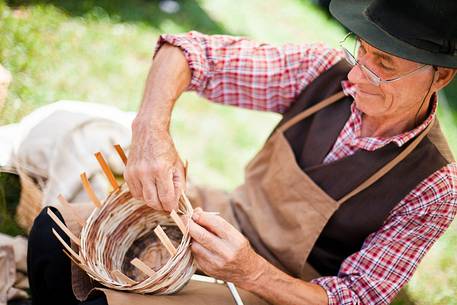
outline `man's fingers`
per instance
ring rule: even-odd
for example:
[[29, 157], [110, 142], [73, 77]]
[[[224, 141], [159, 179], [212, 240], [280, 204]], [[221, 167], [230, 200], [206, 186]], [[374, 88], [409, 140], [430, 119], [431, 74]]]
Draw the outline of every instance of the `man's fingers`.
[[189, 219], [189, 232], [192, 238], [208, 250], [213, 252], [218, 253], [222, 250], [223, 244], [221, 240], [216, 236], [204, 228], [193, 221]]
[[195, 257], [198, 267], [207, 272], [210, 271], [211, 267], [215, 264], [217, 265], [221, 265], [220, 262], [220, 257], [209, 250], [199, 243], [194, 240], [191, 245], [191, 250]]
[[168, 171], [161, 175], [156, 180], [157, 190], [158, 196], [164, 210], [169, 211], [177, 208], [177, 200], [174, 187], [173, 180], [173, 175], [172, 170], [168, 170]]
[[152, 208], [157, 210], [161, 210], [163, 209], [160, 202], [158, 197], [156, 185], [151, 181], [145, 182], [147, 181], [143, 181], [143, 197], [146, 204]]
[[214, 256], [212, 252], [206, 248], [196, 241], [194, 239], [191, 244], [191, 249], [193, 253], [194, 253], [201, 258], [206, 259], [210, 259]]
[[198, 268], [205, 272], [206, 274], [210, 275], [213, 268], [215, 264], [217, 265], [221, 265], [219, 256], [215, 255], [209, 250], [207, 249], [199, 243], [194, 240], [191, 245], [191, 250], [195, 258]]
[[124, 172], [124, 178], [132, 195], [135, 199], [140, 199], [140, 201], [143, 197], [143, 195], [141, 183], [134, 175], [132, 175], [130, 170], [126, 168]]
[[210, 213], [206, 213], [199, 208], [195, 209], [193, 214], [192, 219], [201, 226], [205, 228], [219, 237], [223, 239], [231, 235], [232, 231], [236, 229], [220, 216], [211, 214]]

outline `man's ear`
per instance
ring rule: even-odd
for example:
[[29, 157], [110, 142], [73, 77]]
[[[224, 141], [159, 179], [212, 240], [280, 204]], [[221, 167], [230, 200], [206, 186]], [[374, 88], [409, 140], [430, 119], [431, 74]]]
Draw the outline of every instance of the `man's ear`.
[[436, 91], [437, 91], [447, 86], [454, 78], [457, 72], [457, 69], [441, 67], [437, 67], [435, 73], [435, 77], [434, 86]]

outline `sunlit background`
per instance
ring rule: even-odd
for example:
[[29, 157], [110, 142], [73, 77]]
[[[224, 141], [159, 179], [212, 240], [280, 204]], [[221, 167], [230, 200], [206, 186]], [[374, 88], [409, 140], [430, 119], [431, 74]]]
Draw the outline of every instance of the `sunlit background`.
[[[0, 125], [17, 122], [34, 109], [61, 99], [87, 101], [114, 105], [125, 111], [136, 111], [140, 103], [145, 79], [150, 65], [155, 43], [160, 33], [176, 33], [194, 30], [211, 34], [243, 35], [258, 41], [277, 44], [288, 43], [305, 43], [323, 41], [335, 47], [346, 31], [327, 15], [326, 9], [309, 0], [187, 0], [177, 1], [141, 0], [128, 1], [114, 0], [0, 1], [0, 63], [12, 73], [13, 78], [6, 104], [0, 114]], [[244, 165], [254, 155], [279, 119], [279, 115], [238, 109], [211, 103], [192, 93], [186, 93], [180, 99], [173, 114], [172, 132], [182, 158], [190, 161], [190, 177], [196, 182], [230, 190], [242, 182]], [[411, 282], [394, 304], [457, 304], [457, 263], [457, 234], [455, 224], [429, 253]], [[440, 99], [439, 115], [453, 150], [457, 153], [457, 84], [453, 84]], [[18, 189], [13, 180], [2, 175], [0, 179], [0, 208], [3, 215], [17, 200]], [[4, 221], [0, 225], [0, 232], [19, 233]]]

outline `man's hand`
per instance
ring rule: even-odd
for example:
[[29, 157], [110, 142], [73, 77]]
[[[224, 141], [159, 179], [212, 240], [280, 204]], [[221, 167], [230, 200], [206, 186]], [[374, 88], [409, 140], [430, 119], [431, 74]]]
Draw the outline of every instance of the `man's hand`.
[[199, 268], [207, 274], [219, 279], [232, 282], [242, 288], [247, 286], [252, 283], [264, 272], [265, 260], [256, 253], [251, 247], [248, 240], [237, 230], [220, 216], [205, 213], [201, 209], [197, 208], [194, 212], [192, 219], [189, 224], [190, 234], [193, 239], [191, 248]]
[[124, 174], [125, 179], [133, 196], [144, 201], [154, 209], [170, 211], [177, 208], [178, 199], [185, 186], [184, 168], [173, 143], [169, 131], [172, 110], [177, 99], [188, 86], [191, 78], [191, 72], [183, 52], [180, 48], [165, 44], [160, 49], [154, 58], [146, 83], [142, 104], [132, 125], [132, 140], [127, 167]]
[[144, 200], [148, 205], [157, 210], [171, 211], [173, 209], [177, 209], [178, 200], [185, 186], [185, 182], [184, 167], [168, 131], [151, 128], [149, 124], [137, 118], [132, 126], [133, 132], [132, 142], [127, 165], [124, 175], [125, 179], [134, 198]]
[[303, 304], [324, 305], [328, 304], [327, 292], [319, 285], [306, 282], [290, 276], [273, 266], [251, 248], [247, 239], [231, 225], [221, 217], [204, 212], [200, 209], [196, 209], [189, 224], [190, 234], [193, 238], [191, 248], [198, 265], [205, 273], [218, 279], [232, 282], [241, 288], [255, 293], [272, 304], [291, 305]]

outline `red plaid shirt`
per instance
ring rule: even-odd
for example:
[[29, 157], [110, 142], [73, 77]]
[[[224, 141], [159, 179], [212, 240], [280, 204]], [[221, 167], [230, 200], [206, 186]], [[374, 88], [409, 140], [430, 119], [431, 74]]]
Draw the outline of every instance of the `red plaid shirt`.
[[[209, 36], [194, 32], [181, 35], [161, 35], [156, 49], [166, 42], [182, 48], [189, 63], [192, 73], [192, 79], [188, 90], [194, 90], [211, 101], [251, 109], [279, 112], [285, 112], [298, 94], [318, 76], [343, 58], [341, 52], [321, 44], [285, 45], [278, 47], [267, 44], [259, 44], [243, 38], [220, 35]], [[421, 259], [433, 244], [449, 226], [457, 212], [457, 164], [453, 163], [439, 170], [423, 181], [395, 206], [381, 228], [366, 239], [361, 249], [346, 259], [342, 264], [337, 276], [322, 277], [312, 281], [326, 290], [330, 304], [388, 304], [411, 277]], [[368, 137], [359, 136], [363, 117], [353, 104], [351, 108], [352, 113], [329, 154], [325, 158], [324, 162], [330, 162], [352, 154], [359, 149], [376, 150], [393, 141], [400, 146], [404, 144], [426, 127], [435, 115], [437, 102], [434, 98], [434, 107], [430, 116], [419, 126], [413, 130], [390, 138]], [[345, 93], [355, 95], [355, 88], [346, 80], [342, 84]]]

